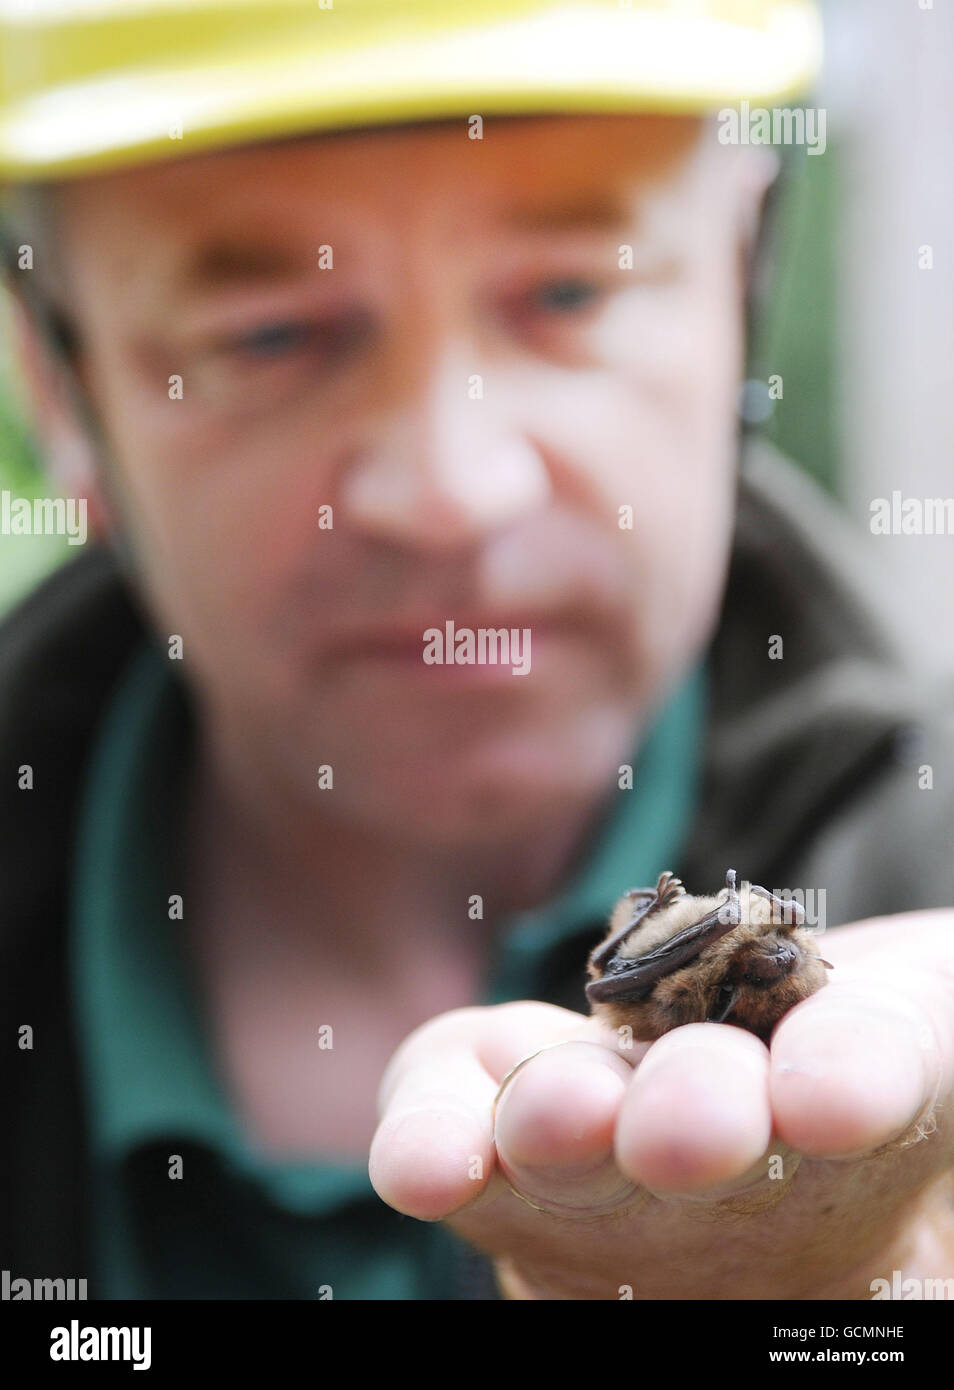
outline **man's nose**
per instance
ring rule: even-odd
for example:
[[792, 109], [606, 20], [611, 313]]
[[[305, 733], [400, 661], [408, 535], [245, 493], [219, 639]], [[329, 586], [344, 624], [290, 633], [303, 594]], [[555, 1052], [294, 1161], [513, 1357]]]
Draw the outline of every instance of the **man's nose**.
[[513, 523], [545, 505], [551, 493], [550, 477], [541, 451], [519, 424], [504, 399], [495, 398], [493, 378], [485, 379], [473, 357], [460, 346], [448, 349], [410, 384], [408, 397], [398, 401], [369, 428], [370, 437], [343, 477], [338, 500], [349, 523], [367, 534], [427, 548], [453, 548], [473, 542], [491, 530]]

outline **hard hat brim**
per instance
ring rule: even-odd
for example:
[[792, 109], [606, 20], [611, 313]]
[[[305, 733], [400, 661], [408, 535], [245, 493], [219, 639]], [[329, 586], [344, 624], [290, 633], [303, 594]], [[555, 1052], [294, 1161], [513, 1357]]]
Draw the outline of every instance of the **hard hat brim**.
[[336, 12], [316, 10], [291, 33], [233, 43], [218, 41], [184, 62], [172, 51], [151, 65], [89, 72], [80, 80], [10, 94], [0, 117], [0, 177], [8, 181], [52, 179], [99, 172], [261, 140], [321, 131], [453, 117], [626, 112], [700, 113], [745, 100], [759, 104], [784, 100], [803, 90], [819, 70], [823, 39], [814, 7], [794, 0], [771, 8], [760, 24], [731, 23], [695, 7], [656, 9], [576, 5], [521, 14], [506, 13], [430, 32], [399, 24], [362, 42], [334, 41], [328, 19]]

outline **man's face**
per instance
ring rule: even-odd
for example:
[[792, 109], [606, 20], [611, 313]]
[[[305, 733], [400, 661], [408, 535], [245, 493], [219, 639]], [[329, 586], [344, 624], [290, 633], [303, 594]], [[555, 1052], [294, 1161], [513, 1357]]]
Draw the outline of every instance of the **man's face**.
[[[355, 133], [217, 153], [63, 185], [64, 268], [82, 338], [84, 375], [112, 450], [109, 487], [161, 637], [181, 634], [208, 739], [264, 780], [354, 823], [450, 845], [514, 833], [560, 802], [570, 806], [611, 785], [659, 700], [704, 643], [718, 608], [733, 516], [736, 396], [741, 360], [740, 228], [753, 196], [744, 193], [738, 152], [725, 150], [693, 119], [577, 117], [494, 122], [474, 141], [463, 124]], [[530, 629], [530, 672], [516, 676], [508, 665], [426, 665], [423, 632], [451, 621], [459, 628]], [[318, 766], [334, 768], [334, 790], [318, 790]]]

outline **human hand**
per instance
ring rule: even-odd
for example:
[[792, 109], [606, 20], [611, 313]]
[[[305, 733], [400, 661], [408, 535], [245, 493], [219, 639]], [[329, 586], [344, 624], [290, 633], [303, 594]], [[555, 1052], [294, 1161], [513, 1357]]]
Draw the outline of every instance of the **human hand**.
[[[502, 1289], [508, 1297], [574, 1299], [871, 1298], [873, 1279], [954, 1277], [954, 1121], [950, 1105], [954, 1071], [954, 911], [899, 914], [839, 928], [826, 936], [824, 949], [835, 968], [828, 985], [782, 1018], [768, 1048], [750, 1033], [722, 1024], [691, 1024], [628, 1050], [597, 1020], [533, 1001], [451, 1011], [416, 1029], [393, 1056], [380, 1088], [381, 1120], [371, 1148], [370, 1174], [378, 1195], [398, 1210], [424, 1220], [441, 1220], [495, 1259]], [[500, 1082], [514, 1066], [540, 1049], [507, 1083], [492, 1116]]]

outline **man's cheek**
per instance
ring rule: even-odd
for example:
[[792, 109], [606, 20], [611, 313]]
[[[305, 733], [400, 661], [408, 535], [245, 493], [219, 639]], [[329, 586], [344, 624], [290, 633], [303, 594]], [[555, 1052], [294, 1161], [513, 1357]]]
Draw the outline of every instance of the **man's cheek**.
[[275, 581], [267, 548], [260, 548], [249, 535], [225, 529], [207, 514], [196, 515], [187, 508], [161, 516], [154, 513], [131, 537], [135, 584], [152, 615], [160, 641], [175, 635], [182, 637], [184, 659], [190, 667], [197, 664], [228, 679], [248, 670], [250, 664], [267, 660], [269, 643], [274, 640], [273, 625], [269, 621], [269, 591]]

